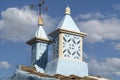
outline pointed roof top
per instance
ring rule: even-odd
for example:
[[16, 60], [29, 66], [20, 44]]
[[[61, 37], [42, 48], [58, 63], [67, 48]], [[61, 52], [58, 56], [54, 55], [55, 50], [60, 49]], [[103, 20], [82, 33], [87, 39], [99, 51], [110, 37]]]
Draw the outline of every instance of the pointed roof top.
[[44, 39], [48, 39], [47, 35], [43, 28], [43, 26], [39, 26], [37, 30], [36, 29], [35, 37]]
[[38, 29], [36, 30], [35, 37], [46, 39], [48, 39], [47, 35], [43, 28], [43, 20], [41, 16], [39, 16], [38, 19]]
[[80, 32], [79, 28], [77, 26], [70, 15], [71, 13], [70, 12], [70, 8], [67, 6], [65, 10], [65, 15], [63, 19], [61, 21], [57, 28], [58, 29], [63, 29], [76, 32]]
[[35, 43], [40, 41], [49, 43], [50, 42], [48, 37], [47, 36], [43, 28], [43, 26], [39, 26], [38, 29], [37, 29], [34, 37], [26, 42], [27, 44], [31, 45]]

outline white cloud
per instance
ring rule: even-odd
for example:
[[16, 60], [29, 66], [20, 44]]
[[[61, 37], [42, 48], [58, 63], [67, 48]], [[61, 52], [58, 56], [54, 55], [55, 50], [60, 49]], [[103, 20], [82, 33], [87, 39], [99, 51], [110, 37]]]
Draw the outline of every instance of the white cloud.
[[[15, 8], [9, 8], [1, 13], [2, 19], [1, 21], [0, 19], [0, 37], [1, 35], [0, 39], [2, 40], [6, 40], [10, 41], [17, 42], [25, 41], [29, 39], [34, 35], [35, 31], [37, 28], [37, 12], [33, 11], [35, 10], [30, 10], [29, 8], [25, 7], [21, 9]], [[48, 32], [54, 27], [56, 22], [55, 22], [56, 20], [51, 18], [51, 17], [47, 15], [43, 15], [44, 21], [45, 23], [44, 27], [47, 31]]]
[[8, 8], [7, 10], [2, 12], [1, 14], [2, 18], [1, 22], [0, 20], [1, 24], [0, 22], [1, 33], [0, 35], [2, 40], [17, 41], [25, 41], [29, 36], [30, 38], [32, 30], [34, 31], [35, 30], [34, 26], [36, 26], [33, 24], [37, 23], [35, 21], [36, 17], [36, 13], [33, 11], [28, 10], [27, 8], [23, 9], [12, 8]]
[[93, 13], [82, 14], [81, 13], [78, 17], [82, 19], [96, 19], [102, 18], [106, 17], [98, 12], [94, 13], [96, 12], [91, 12]]
[[94, 59], [89, 61], [89, 66], [90, 74], [95, 75], [108, 76], [117, 75], [115, 76], [120, 76], [120, 63], [119, 65], [120, 61], [120, 58], [106, 58], [105, 61], [101, 62], [99, 62]]
[[[105, 40], [120, 40], [119, 36], [120, 37], [119, 33], [120, 35], [120, 25], [119, 27], [120, 23], [120, 19], [119, 19], [116, 17], [111, 15], [109, 18], [98, 19], [94, 19], [93, 17], [93, 19], [89, 19], [84, 21], [83, 19], [83, 21], [79, 21], [78, 24], [81, 30], [82, 31], [88, 33], [88, 35], [86, 39], [86, 41], [90, 43], [101, 42]], [[100, 16], [100, 13], [99, 14]]]
[[120, 50], [120, 43], [116, 43], [115, 45], [114, 43], [114, 49], [116, 50]]
[[92, 58], [92, 56], [87, 53], [83, 51], [82, 55], [83, 53], [83, 61], [86, 60], [88, 60]]
[[116, 4], [114, 4], [113, 7], [114, 9], [119, 10], [120, 10], [120, 3]]
[[1, 61], [3, 62], [0, 62], [0, 68], [9, 68], [10, 66], [11, 65], [7, 62], [5, 61]]
[[85, 58], [84, 62], [86, 59], [88, 64], [89, 70], [89, 75], [100, 76], [109, 78], [108, 77], [110, 78], [112, 76], [118, 76], [116, 77], [120, 76], [120, 63], [119, 65], [120, 61], [120, 58], [114, 58], [116, 57], [112, 58], [106, 58], [106, 59], [101, 61], [97, 61], [93, 56], [87, 53], [83, 52], [83, 57]]
[[89, 59], [89, 55], [87, 53], [83, 52], [83, 59]]

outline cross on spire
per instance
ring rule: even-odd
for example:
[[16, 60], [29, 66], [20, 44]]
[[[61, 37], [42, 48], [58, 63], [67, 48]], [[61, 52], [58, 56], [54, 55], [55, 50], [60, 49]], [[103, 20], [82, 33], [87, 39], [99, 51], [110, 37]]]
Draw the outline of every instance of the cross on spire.
[[42, 11], [42, 7], [45, 2], [45, 0], [40, 0], [39, 5], [38, 3], [39, 9], [39, 16], [41, 16]]
[[39, 15], [38, 22], [38, 26], [43, 26], [43, 21], [41, 15], [42, 11], [42, 7], [45, 2], [45, 0], [40, 0], [39, 5], [38, 3], [39, 11]]

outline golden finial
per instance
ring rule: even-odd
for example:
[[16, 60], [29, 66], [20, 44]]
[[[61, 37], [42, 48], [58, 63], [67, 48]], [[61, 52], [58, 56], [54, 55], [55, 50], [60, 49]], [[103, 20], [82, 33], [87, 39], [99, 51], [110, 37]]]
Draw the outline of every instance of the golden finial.
[[38, 21], [38, 26], [43, 26], [43, 21], [41, 16], [39, 16]]
[[66, 14], [70, 15], [71, 13], [70, 7], [68, 5], [65, 10], [65, 14]]

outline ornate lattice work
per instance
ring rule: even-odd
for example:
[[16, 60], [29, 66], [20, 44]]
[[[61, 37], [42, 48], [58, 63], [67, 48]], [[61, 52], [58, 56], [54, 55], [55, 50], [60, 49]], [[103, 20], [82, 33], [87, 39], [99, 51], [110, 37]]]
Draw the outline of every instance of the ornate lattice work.
[[58, 48], [59, 44], [58, 41], [58, 37], [54, 40], [53, 47], [53, 58], [58, 58]]
[[47, 49], [47, 44], [43, 43], [36, 43], [38, 44], [34, 44], [32, 47], [32, 65], [38, 60], [40, 59], [43, 54], [45, 54], [45, 52]]
[[38, 51], [39, 51], [36, 57], [38, 61], [42, 55], [46, 53], [45, 52], [47, 49], [47, 44], [43, 43], [39, 43], [38, 46], [39, 46], [38, 49], [39, 47]]
[[78, 36], [68, 34], [64, 34], [63, 39], [63, 53], [64, 57], [75, 59], [80, 59], [81, 55], [80, 54], [80, 37]]

